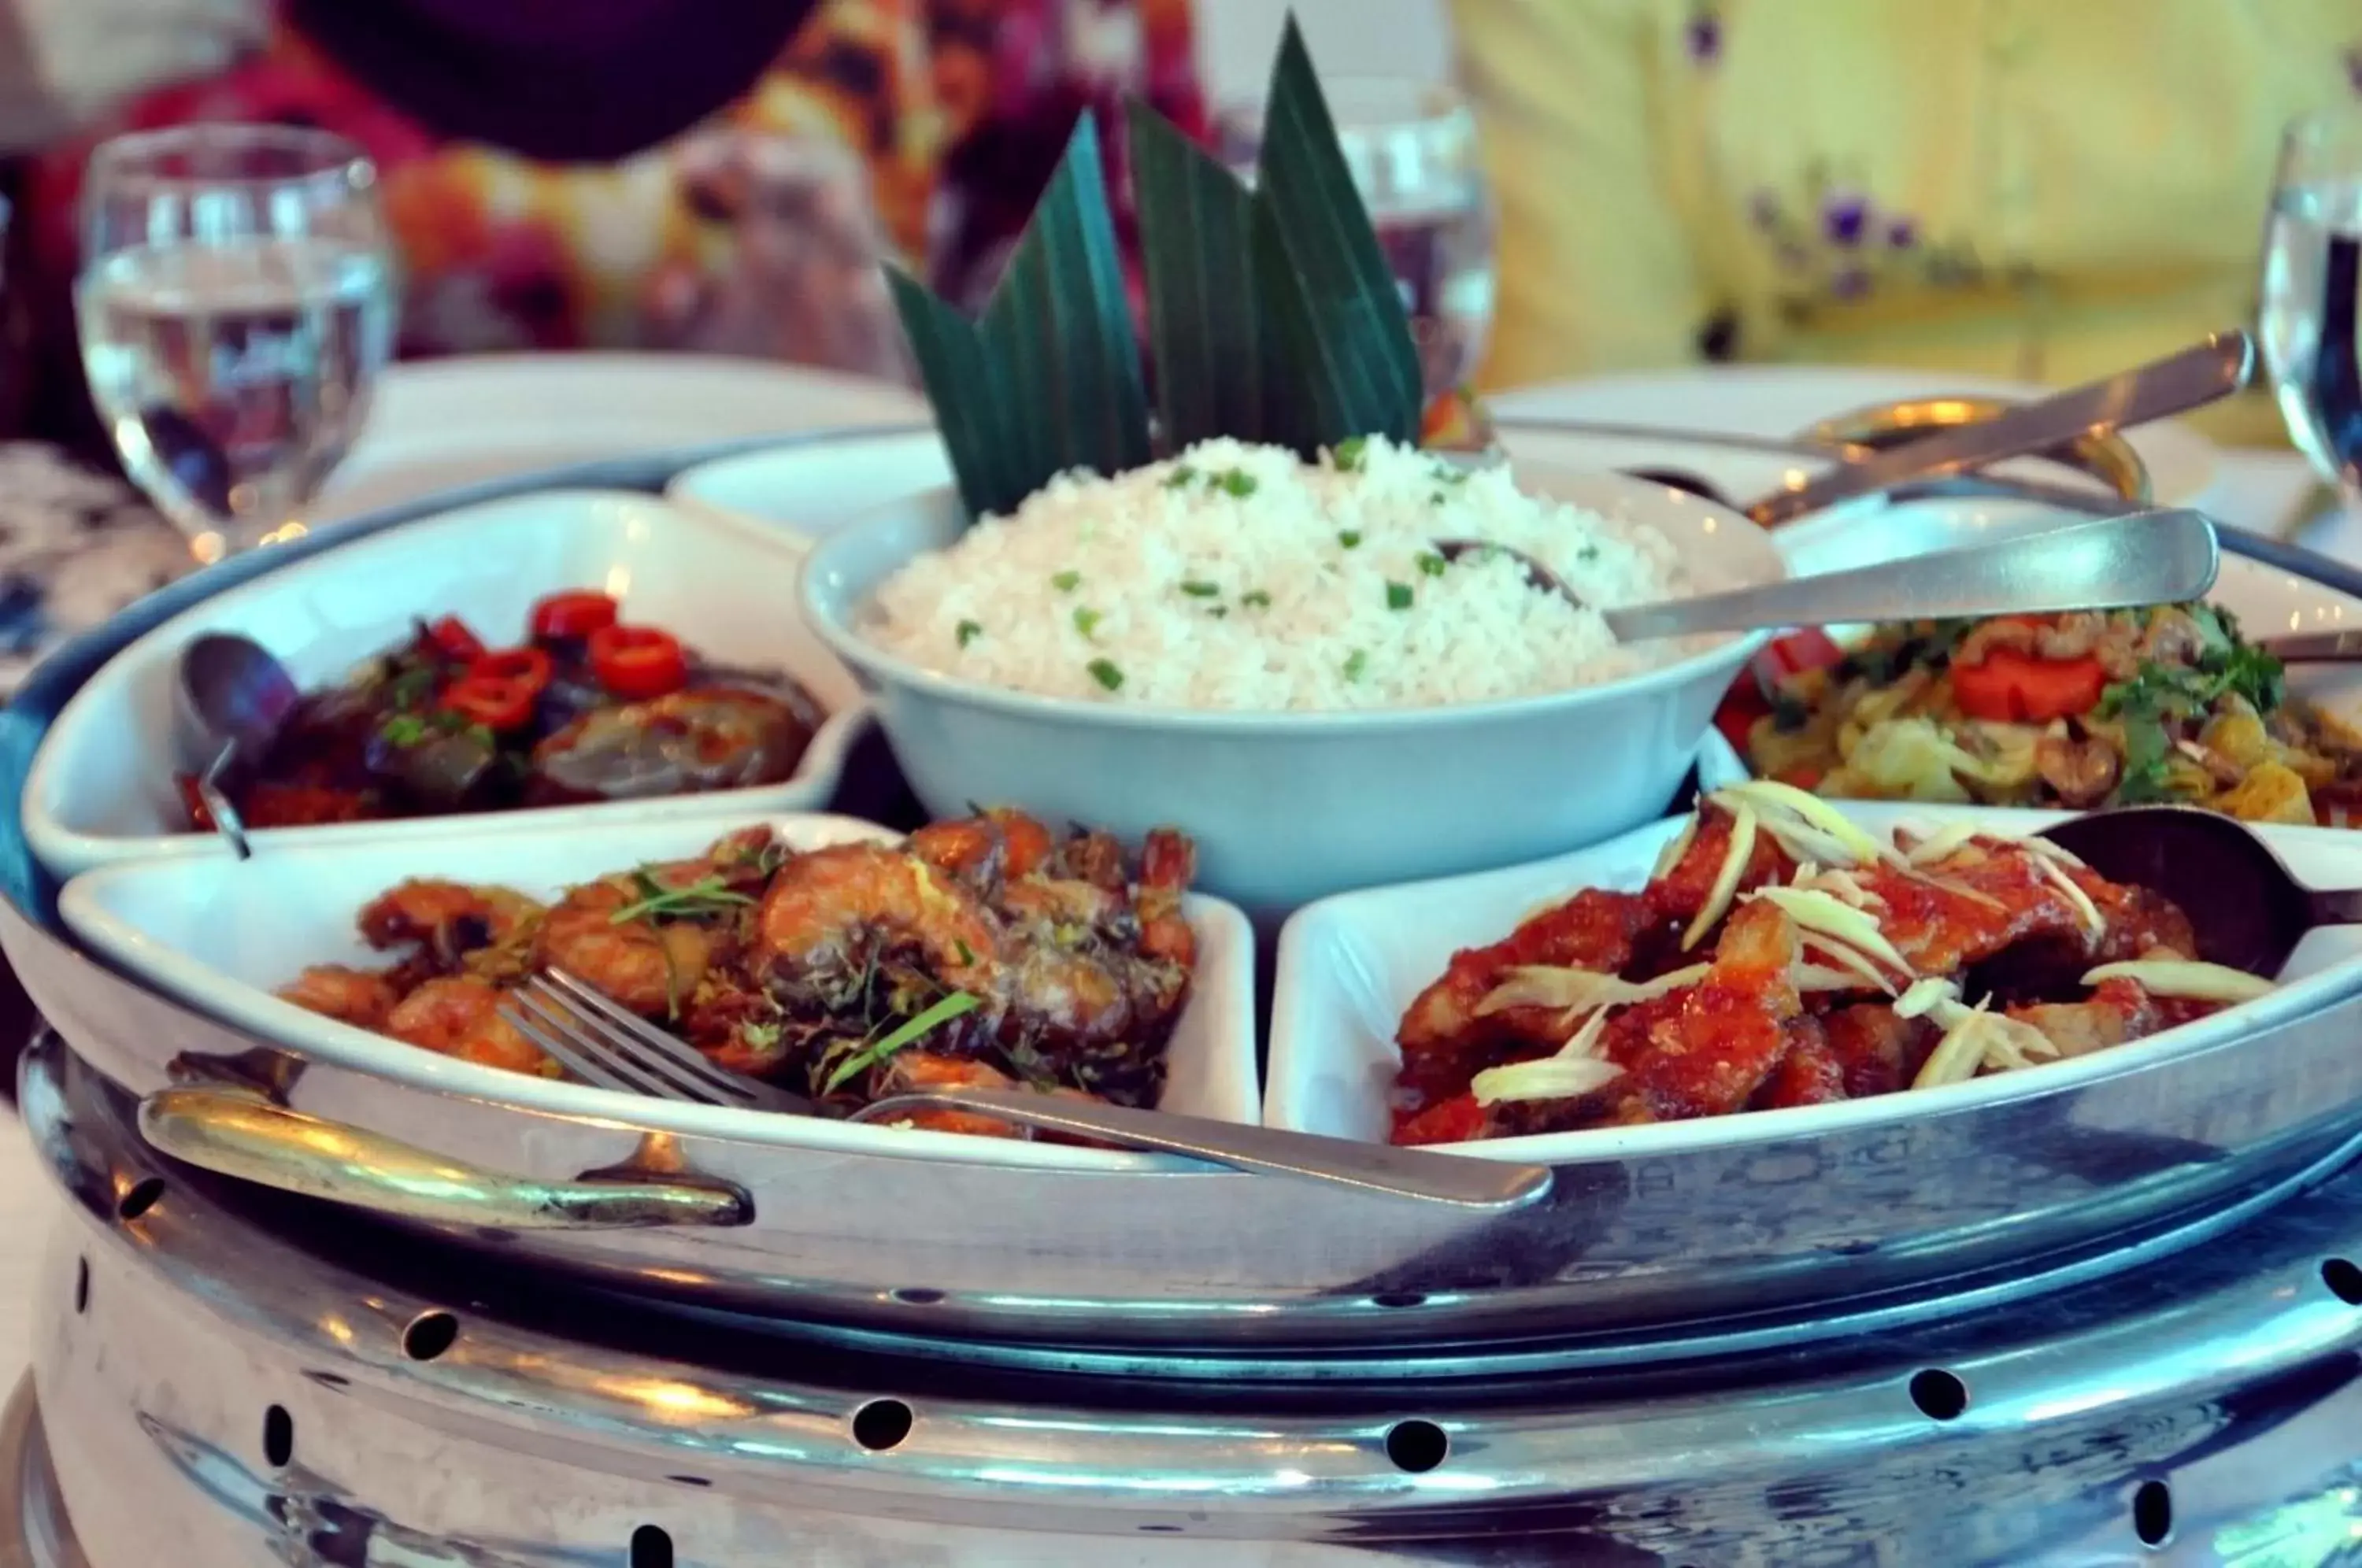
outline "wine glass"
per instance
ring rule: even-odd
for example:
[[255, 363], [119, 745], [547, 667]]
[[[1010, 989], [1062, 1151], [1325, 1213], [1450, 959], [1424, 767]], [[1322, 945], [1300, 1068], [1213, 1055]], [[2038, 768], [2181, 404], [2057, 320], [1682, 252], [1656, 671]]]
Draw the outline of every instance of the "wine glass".
[[350, 141], [320, 130], [279, 126], [208, 124], [120, 137], [96, 149], [85, 171], [76, 304], [83, 362], [93, 398], [130, 477], [186, 536], [200, 561], [303, 534], [302, 511], [359, 435], [377, 377], [391, 354], [394, 325], [392, 271], [372, 164]]
[[[1341, 78], [1322, 83], [1342, 151], [1406, 303], [1421, 357], [1425, 391], [1430, 399], [1454, 390], [1472, 374], [1483, 352], [1493, 319], [1496, 282], [1495, 214], [1481, 163], [1474, 116], [1462, 94], [1448, 85], [1405, 78]], [[1229, 105], [1217, 114], [1214, 127], [1218, 156], [1243, 178], [1252, 179], [1262, 138], [1263, 105]]]
[[2323, 480], [2336, 486], [2350, 510], [2362, 506], [2362, 334], [2356, 333], [2362, 310], [2362, 105], [2348, 105], [2298, 118], [2285, 133], [2268, 221], [2262, 264], [2259, 337], [2276, 398], [2292, 438]]

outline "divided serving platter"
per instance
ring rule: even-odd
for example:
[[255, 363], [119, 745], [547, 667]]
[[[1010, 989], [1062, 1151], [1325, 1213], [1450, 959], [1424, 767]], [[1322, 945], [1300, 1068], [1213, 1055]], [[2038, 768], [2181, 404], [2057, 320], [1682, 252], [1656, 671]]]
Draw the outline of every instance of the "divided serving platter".
[[[1943, 1280], [2000, 1295], [2042, 1287], [2063, 1272], [2112, 1270], [2212, 1230], [2338, 1155], [2362, 1123], [2362, 999], [2342, 988], [2301, 993], [2302, 1009], [2235, 1042], [2175, 1051], [2134, 1071], [2031, 1076], [2009, 1094], [1919, 1109], [1897, 1100], [1865, 1121], [1803, 1127], [1760, 1116], [1663, 1150], [1570, 1149], [1543, 1203], [1494, 1217], [1145, 1159], [1084, 1169], [944, 1161], [764, 1143], [720, 1128], [657, 1125], [655, 1108], [603, 1096], [600, 1110], [524, 1104], [509, 1086], [392, 1076], [353, 1059], [297, 1062], [225, 1015], [132, 980], [71, 936], [23, 837], [0, 839], [0, 940], [37, 1002], [80, 1055], [138, 1096], [178, 1084], [261, 1085], [298, 1112], [419, 1146], [477, 1182], [474, 1222], [424, 1221], [464, 1242], [645, 1287], [911, 1332], [1124, 1345], [1220, 1344], [1250, 1350], [1486, 1335], [1622, 1337], [1689, 1325], [1701, 1337], [1743, 1323], [1793, 1336], [1911, 1313], [1914, 1292]], [[418, 527], [438, 506], [385, 513], [272, 556], [241, 558], [167, 591], [50, 659], [0, 718], [0, 761], [14, 782], [58, 712], [107, 658], [153, 626], [243, 581]], [[551, 1223], [541, 1198], [567, 1185], [644, 1194], [727, 1186], [745, 1201], [686, 1220], [630, 1205], [590, 1206], [590, 1226]], [[855, 748], [835, 809], [907, 828], [912, 809], [870, 738]], [[660, 488], [679, 463], [604, 464], [545, 481]], [[910, 449], [909, 436], [819, 437], [809, 445], [834, 463], [865, 440], [884, 462]], [[2340, 569], [2294, 556], [2319, 582]], [[1708, 452], [1686, 465], [1722, 480]]]

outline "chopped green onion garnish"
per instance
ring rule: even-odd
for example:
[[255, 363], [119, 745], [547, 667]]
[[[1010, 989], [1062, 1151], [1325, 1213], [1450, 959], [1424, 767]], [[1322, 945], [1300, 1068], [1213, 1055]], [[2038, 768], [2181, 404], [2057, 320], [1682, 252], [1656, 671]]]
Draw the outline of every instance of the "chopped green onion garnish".
[[1334, 467], [1340, 471], [1353, 472], [1360, 471], [1367, 445], [1367, 437], [1356, 436], [1339, 442], [1332, 450]]
[[1414, 598], [1413, 589], [1407, 584], [1390, 581], [1386, 585], [1386, 602], [1389, 609], [1397, 611], [1408, 609], [1412, 605]]
[[1268, 607], [1272, 602], [1269, 594], [1263, 591], [1250, 591], [1241, 596], [1241, 602], [1242, 606], [1258, 608]]
[[730, 889], [719, 876], [710, 876], [683, 886], [665, 886], [644, 868], [632, 873], [643, 897], [614, 911], [610, 917], [611, 924], [621, 925], [641, 919], [665, 917], [689, 918], [723, 912], [731, 907], [754, 904], [754, 898]]
[[1071, 569], [1055, 573], [1051, 580], [1054, 587], [1062, 591], [1072, 591], [1077, 587], [1081, 580], [1079, 572]]
[[1416, 558], [1418, 569], [1424, 574], [1432, 577], [1440, 577], [1444, 575], [1449, 564], [1445, 558], [1439, 554], [1431, 552], [1420, 552]]
[[1119, 667], [1109, 660], [1102, 657], [1090, 661], [1087, 668], [1095, 679], [1106, 690], [1112, 691], [1119, 690], [1123, 684], [1124, 677]]
[[1197, 470], [1190, 465], [1185, 463], [1176, 466], [1164, 481], [1165, 489], [1179, 489], [1190, 482], [1197, 475]]
[[1343, 664], [1342, 671], [1348, 681], [1358, 681], [1364, 672], [1366, 666], [1366, 652], [1357, 649], [1349, 655]]
[[863, 1044], [839, 1064], [823, 1083], [820, 1093], [827, 1096], [854, 1077], [873, 1067], [936, 1028], [971, 1011], [980, 1005], [977, 997], [961, 990], [943, 998], [873, 1043]]
[[1218, 596], [1220, 591], [1218, 584], [1208, 581], [1193, 580], [1183, 581], [1180, 585], [1181, 591], [1193, 597], [1209, 598]]
[[1346, 530], [1339, 533], [1337, 536], [1341, 547], [1347, 549], [1357, 547], [1363, 536], [1359, 531]]
[[1585, 545], [1577, 551], [1577, 561], [1584, 563], [1590, 563], [1598, 559], [1601, 550], [1595, 545]]
[[1240, 469], [1233, 469], [1225, 471], [1217, 478], [1217, 484], [1233, 497], [1243, 498], [1253, 493], [1258, 487], [1258, 480]]
[[1073, 613], [1073, 623], [1079, 633], [1087, 638], [1102, 617], [1099, 613], [1087, 607], [1077, 607]]
[[957, 624], [955, 634], [957, 646], [964, 647], [980, 635], [983, 629], [979, 623], [970, 620], [963, 620]]
[[398, 746], [414, 745], [425, 739], [430, 732], [427, 724], [416, 716], [407, 713], [398, 713], [386, 720], [380, 729], [380, 735], [387, 744]]

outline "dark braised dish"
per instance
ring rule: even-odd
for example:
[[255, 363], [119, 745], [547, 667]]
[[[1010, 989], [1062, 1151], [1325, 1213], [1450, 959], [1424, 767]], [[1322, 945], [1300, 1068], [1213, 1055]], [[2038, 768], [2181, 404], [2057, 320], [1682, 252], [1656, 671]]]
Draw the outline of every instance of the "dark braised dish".
[[[372, 657], [344, 683], [307, 694], [261, 759], [222, 781], [248, 828], [309, 825], [652, 798], [774, 784], [792, 777], [824, 715], [811, 693], [781, 674], [728, 668], [704, 661], [667, 630], [623, 623], [617, 600], [595, 590], [553, 593], [534, 605], [524, 642], [493, 647], [455, 615], [418, 624], [407, 644]], [[193, 829], [213, 826], [189, 776], [179, 784]]]

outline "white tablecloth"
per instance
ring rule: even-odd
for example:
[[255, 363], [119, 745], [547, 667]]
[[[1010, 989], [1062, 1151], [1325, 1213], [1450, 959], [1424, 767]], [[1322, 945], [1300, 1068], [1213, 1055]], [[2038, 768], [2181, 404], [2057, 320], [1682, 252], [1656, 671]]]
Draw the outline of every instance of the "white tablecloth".
[[[4, 1392], [28, 1360], [31, 1293], [37, 1284], [33, 1275], [52, 1198], [36, 1172], [32, 1154], [18, 1124], [0, 1110], [0, 1392]], [[2301, 459], [2283, 454], [2225, 454], [2219, 480], [2204, 500], [2205, 508], [2227, 523], [2279, 533], [2287, 529], [2291, 510], [2304, 502], [2314, 488]], [[2298, 536], [2301, 542], [2362, 563], [2362, 519], [2340, 518], [2313, 524]]]

